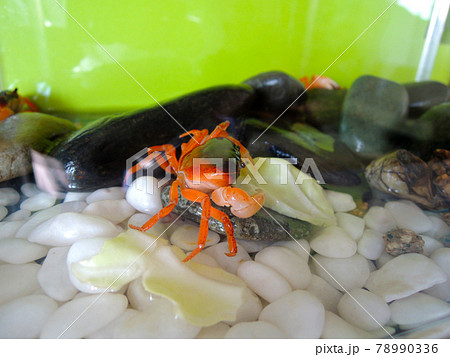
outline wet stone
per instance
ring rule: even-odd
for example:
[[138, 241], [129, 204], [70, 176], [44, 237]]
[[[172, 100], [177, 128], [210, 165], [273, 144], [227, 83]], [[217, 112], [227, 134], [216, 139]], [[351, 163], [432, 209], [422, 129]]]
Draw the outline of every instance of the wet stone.
[[445, 84], [435, 81], [424, 81], [422, 82], [405, 83], [404, 86], [408, 93], [409, 99], [409, 116], [413, 117], [417, 117], [424, 113], [436, 105], [446, 102], [450, 99], [450, 90]]

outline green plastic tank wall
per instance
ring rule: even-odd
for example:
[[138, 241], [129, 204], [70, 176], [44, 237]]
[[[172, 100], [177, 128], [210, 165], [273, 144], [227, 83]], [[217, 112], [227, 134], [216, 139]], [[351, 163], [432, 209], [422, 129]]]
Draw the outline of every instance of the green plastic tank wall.
[[[122, 1], [100, 0], [0, 0], [0, 59], [1, 87], [10, 89], [18, 87], [21, 93], [35, 100], [41, 109], [46, 111], [98, 113], [115, 112], [154, 105], [152, 97], [161, 101], [201, 88], [223, 83], [236, 83], [260, 72], [279, 69], [298, 77], [322, 73], [328, 67], [326, 75], [347, 87], [357, 77], [363, 74], [372, 74], [402, 82], [414, 81], [430, 14], [431, 0], [400, 0], [390, 8], [349, 48], [350, 44], [391, 4], [393, 0], [309, 0], [287, 1], [265, 0], [169, 0], [161, 1], [139, 0]], [[432, 78], [448, 83], [450, 75], [448, 66], [449, 48], [441, 45]]]

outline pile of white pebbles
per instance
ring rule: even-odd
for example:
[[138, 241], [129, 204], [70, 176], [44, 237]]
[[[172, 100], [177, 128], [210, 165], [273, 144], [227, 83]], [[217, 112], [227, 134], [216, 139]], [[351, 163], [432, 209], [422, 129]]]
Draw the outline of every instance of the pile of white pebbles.
[[[401, 330], [408, 330], [450, 316], [450, 249], [442, 244], [450, 234], [450, 228], [437, 214], [423, 211], [410, 201], [392, 201], [381, 207], [371, 207], [363, 218], [347, 213], [357, 206], [350, 195], [331, 191], [326, 192], [336, 212], [338, 225], [327, 228], [307, 240], [275, 242], [238, 241], [238, 255], [227, 258], [228, 244], [216, 233], [210, 232], [206, 248], [193, 259], [200, 263], [221, 268], [241, 278], [256, 296], [240, 307], [236, 321], [223, 321], [208, 327], [194, 326], [176, 314], [171, 301], [145, 291], [140, 277], [113, 294], [76, 280], [70, 271], [69, 265], [97, 254], [105, 241], [116, 236], [131, 224], [141, 225], [162, 207], [156, 179], [143, 176], [134, 182], [126, 192], [120, 187], [101, 189], [91, 193], [68, 193], [62, 202], [29, 183], [23, 185], [20, 193], [10, 188], [0, 188], [0, 338], [313, 338], [385, 338]], [[197, 245], [198, 225], [178, 219], [173, 225], [174, 215], [151, 228], [151, 234], [160, 235], [188, 253]], [[423, 254], [409, 253], [394, 257], [384, 252], [383, 234], [395, 227], [409, 229], [421, 235], [425, 243]], [[432, 333], [420, 331], [411, 333], [410, 337], [450, 337], [450, 321], [435, 326]], [[153, 186], [154, 195], [141, 189], [143, 183]], [[20, 203], [20, 209], [10, 213], [7, 208]]]

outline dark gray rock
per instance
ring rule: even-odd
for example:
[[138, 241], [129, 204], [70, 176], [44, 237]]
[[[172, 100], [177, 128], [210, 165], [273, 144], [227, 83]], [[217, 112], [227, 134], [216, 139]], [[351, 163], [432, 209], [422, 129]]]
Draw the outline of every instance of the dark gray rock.
[[436, 105], [447, 102], [450, 98], [450, 89], [445, 84], [435, 81], [426, 81], [422, 82], [417, 82], [404, 84], [409, 96], [409, 116], [417, 118]]

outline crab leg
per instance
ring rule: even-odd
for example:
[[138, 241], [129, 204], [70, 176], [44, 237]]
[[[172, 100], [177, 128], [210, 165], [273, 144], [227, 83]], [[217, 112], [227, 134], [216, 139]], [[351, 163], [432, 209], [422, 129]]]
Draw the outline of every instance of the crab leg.
[[250, 217], [256, 213], [262, 206], [264, 202], [264, 193], [257, 193], [251, 196], [241, 189], [234, 187], [227, 186], [225, 187], [221, 187], [217, 189], [211, 194], [211, 198], [217, 205], [222, 206], [231, 207], [231, 212], [236, 216], [242, 218], [246, 218]]
[[178, 202], [178, 187], [180, 183], [177, 179], [172, 183], [169, 195], [170, 199], [169, 204], [163, 208], [155, 215], [141, 227], [136, 226], [132, 225], [129, 225], [130, 228], [138, 230], [142, 232], [146, 231], [152, 227], [157, 221], [171, 213], [174, 208]]
[[167, 172], [170, 173], [174, 173], [171, 167], [167, 161], [167, 160], [163, 158], [161, 154], [158, 152], [154, 152], [139, 162], [128, 170], [123, 181], [123, 185], [126, 186], [130, 177], [131, 176], [138, 171], [144, 169], [151, 161], [155, 159], [158, 164]]
[[208, 232], [210, 212], [211, 208], [211, 204], [209, 196], [205, 193], [191, 189], [185, 189], [181, 191], [183, 197], [191, 201], [200, 201], [202, 208], [202, 214], [201, 218], [199, 235], [198, 240], [197, 246], [182, 262], [187, 262], [200, 252], [204, 248], [206, 241]]
[[234, 229], [232, 224], [228, 216], [223, 212], [213, 207], [211, 207], [211, 216], [217, 220], [219, 220], [223, 224], [227, 237], [229, 248], [229, 253], [224, 253], [228, 256], [235, 256], [237, 252], [237, 246], [236, 241], [234, 237]]

